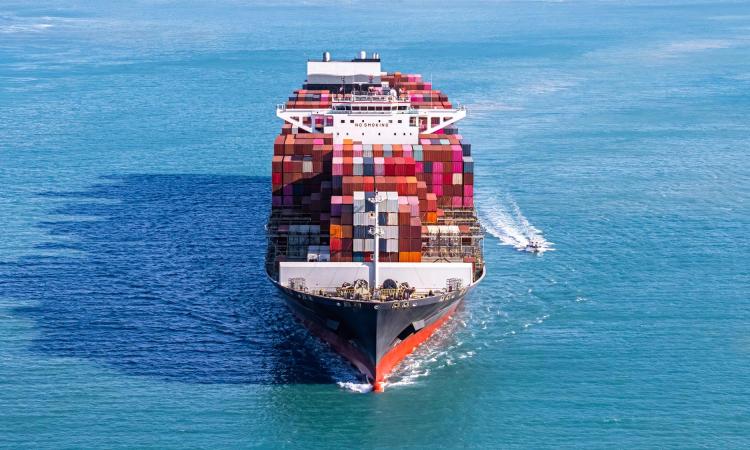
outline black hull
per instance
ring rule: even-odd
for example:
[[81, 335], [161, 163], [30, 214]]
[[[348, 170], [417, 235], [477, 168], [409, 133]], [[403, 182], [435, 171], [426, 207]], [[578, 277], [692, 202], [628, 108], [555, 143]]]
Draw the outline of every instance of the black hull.
[[345, 357], [378, 388], [389, 373], [402, 359], [433, 334], [448, 318], [463, 299], [477, 283], [466, 289], [425, 298], [392, 302], [373, 302], [338, 299], [294, 291], [272, 280], [277, 288], [281, 290], [287, 306], [313, 333], [326, 341], [339, 353]]

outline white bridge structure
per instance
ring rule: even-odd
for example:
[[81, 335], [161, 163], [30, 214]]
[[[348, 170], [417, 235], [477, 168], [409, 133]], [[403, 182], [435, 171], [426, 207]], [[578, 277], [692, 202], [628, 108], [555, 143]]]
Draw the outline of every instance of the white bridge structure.
[[[334, 143], [339, 144], [349, 139], [367, 144], [373, 143], [384, 144], [418, 144], [419, 133], [428, 134], [434, 133], [466, 117], [466, 108], [460, 105], [453, 109], [429, 108], [417, 108], [412, 105], [409, 97], [401, 94], [384, 84], [380, 89], [383, 93], [363, 92], [355, 92], [344, 94], [331, 94], [331, 107], [311, 109], [287, 108], [285, 104], [277, 105], [276, 115], [293, 126], [310, 133], [318, 132], [332, 134]], [[364, 62], [355, 60], [350, 62], [334, 61], [308, 61], [308, 80], [318, 79], [325, 80], [352, 77], [366, 77], [380, 80], [380, 62]], [[360, 72], [363, 64], [367, 65], [367, 74], [353, 75]]]

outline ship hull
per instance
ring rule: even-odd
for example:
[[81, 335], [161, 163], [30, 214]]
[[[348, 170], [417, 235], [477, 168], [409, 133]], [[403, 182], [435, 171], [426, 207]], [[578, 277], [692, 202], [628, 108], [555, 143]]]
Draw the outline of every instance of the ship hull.
[[286, 305], [312, 333], [328, 343], [335, 351], [344, 357], [367, 378], [377, 392], [382, 390], [386, 378], [401, 361], [432, 336], [451, 316], [464, 298], [477, 283], [466, 289], [425, 298], [405, 300], [396, 302], [367, 302], [334, 298], [298, 292], [283, 286], [272, 280], [277, 288], [282, 292]]

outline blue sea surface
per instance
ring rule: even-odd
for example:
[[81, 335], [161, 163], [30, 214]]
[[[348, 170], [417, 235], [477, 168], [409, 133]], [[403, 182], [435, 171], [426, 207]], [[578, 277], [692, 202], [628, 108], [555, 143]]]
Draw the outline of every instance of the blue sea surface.
[[[750, 446], [750, 6], [747, 2], [647, 1], [360, 2], [356, 1], [178, 1], [89, 2], [78, 0], [0, 1], [0, 448], [562, 448], [740, 448]], [[281, 125], [273, 109], [304, 81], [305, 61], [326, 51], [347, 59], [363, 48], [381, 53], [385, 70], [421, 74], [470, 111], [460, 130], [473, 145], [478, 207], [486, 232], [487, 277], [447, 326], [396, 370], [383, 394], [368, 393], [354, 369], [294, 322], [263, 274], [264, 224], [269, 208], [271, 144]], [[555, 249], [536, 257], [513, 248], [536, 235]]]

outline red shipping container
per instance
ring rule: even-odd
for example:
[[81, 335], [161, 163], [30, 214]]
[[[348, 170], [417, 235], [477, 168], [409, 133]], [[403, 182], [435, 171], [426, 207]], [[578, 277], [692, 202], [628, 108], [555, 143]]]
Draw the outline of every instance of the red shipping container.
[[404, 196], [408, 195], [408, 185], [403, 177], [398, 177], [398, 180], [396, 190], [397, 191], [399, 196]]
[[396, 163], [395, 158], [390, 157], [386, 157], [384, 158], [385, 168], [385, 176], [395, 176], [397, 173]]
[[400, 176], [404, 176], [406, 175], [405, 170], [405, 162], [404, 158], [400, 157], [393, 158], [393, 159], [395, 167], [395, 175]]
[[375, 177], [369, 176], [365, 177], [364, 176], [363, 189], [364, 191], [369, 192], [375, 191]]
[[404, 175], [407, 176], [414, 176], [415, 174], [415, 160], [411, 157], [407, 157], [403, 158], [405, 166], [404, 169]]

